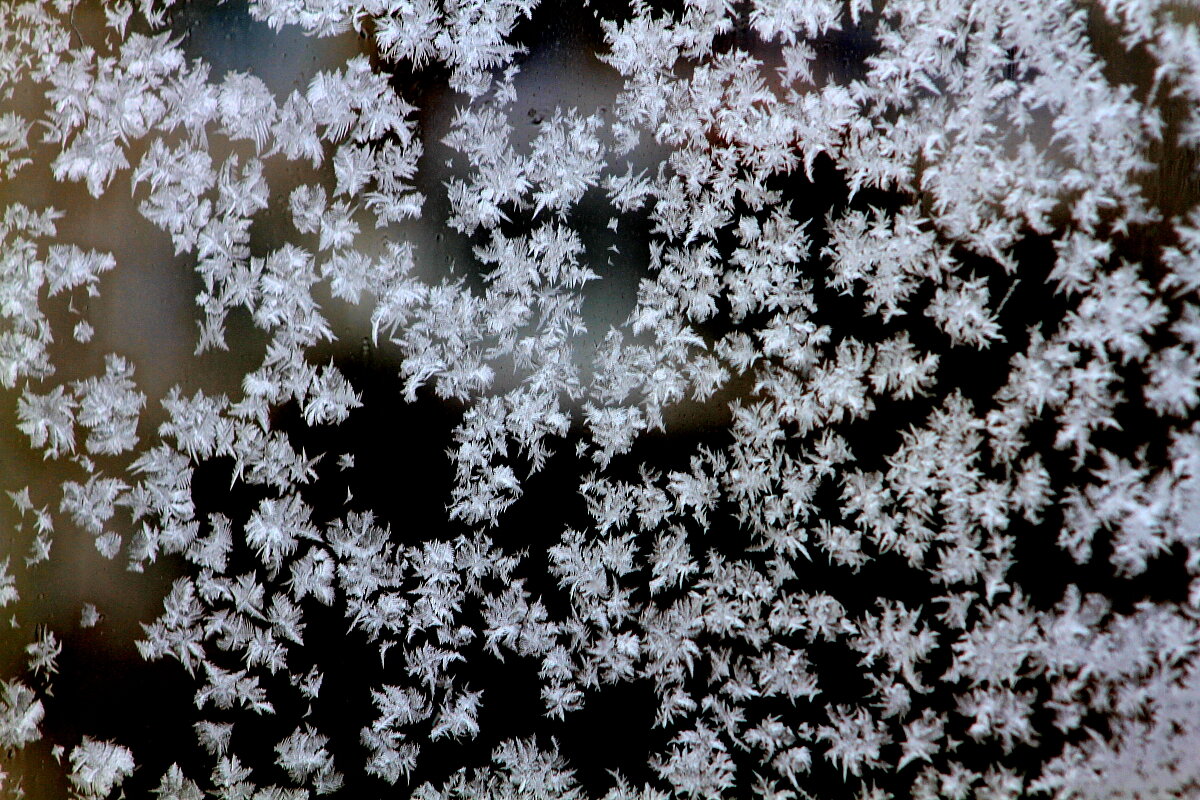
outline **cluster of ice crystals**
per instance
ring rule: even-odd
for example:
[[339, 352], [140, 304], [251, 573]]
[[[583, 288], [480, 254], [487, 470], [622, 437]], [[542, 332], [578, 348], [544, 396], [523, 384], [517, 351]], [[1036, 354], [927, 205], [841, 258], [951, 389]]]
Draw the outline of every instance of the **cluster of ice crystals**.
[[[21, 0], [0, 6], [0, 380], [12, 425], [58, 476], [45, 487], [0, 468], [16, 517], [0, 563], [0, 607], [12, 606], [23, 671], [0, 681], [0, 744], [11, 754], [46, 737], [74, 798], [100, 800], [128, 785], [177, 800], [298, 799], [327, 794], [448, 798], [1078, 798], [1190, 797], [1200, 793], [1200, 264], [1200, 204], [1193, 148], [1200, 145], [1200, 29], [1190, 5], [1143, 0], [698, 0], [540, 5], [534, 0], [248, 0], [248, 14], [274, 31], [359, 38], [356, 52], [282, 97], [261, 77], [187, 56], [175, 0]], [[173, 660], [195, 711], [180, 741], [203, 752], [169, 763], [148, 741], [98, 739], [61, 716], [59, 662], [81, 636], [20, 624], [30, 595], [46, 590], [55, 531], [91, 538], [98, 556], [171, 577], [137, 640], [117, 644], [149, 661]], [[194, 273], [197, 364], [257, 335], [263, 346], [232, 392], [179, 385], [148, 399], [126, 354], [103, 352], [103, 369], [80, 376], [73, 355], [111, 341], [98, 320], [74, 319], [126, 264], [59, 236], [64, 211], [21, 196], [41, 170], [59, 191], [128, 197]], [[522, 69], [537, 63], [537, 26], [553, 30], [564, 14], [598, 43], [590, 69], [619, 87], [607, 106], [529, 109]], [[647, 690], [628, 725], [647, 750], [608, 772], [577, 769], [577, 725], [622, 688]], [[388, 441], [337, 441], [356, 420], [406, 409], [453, 416], [433, 465]], [[412, 519], [354, 498], [365, 469], [399, 496], [438, 480], [439, 519]], [[487, 715], [506, 689], [487, 680], [502, 667], [537, 684], [514, 722]], [[621, 264], [639, 273], [619, 325], [600, 321]], [[354, 376], [364, 363], [386, 372], [391, 392], [369, 394]], [[215, 472], [230, 480], [225, 508], [196, 477]], [[70, 625], [103, 628], [104, 615], [89, 601]], [[21, 793], [29, 780], [0, 768], [0, 792]], [[461, 243], [456, 270], [427, 234]], [[629, 236], [604, 251], [602, 223]], [[432, 104], [454, 103], [444, 126]]]

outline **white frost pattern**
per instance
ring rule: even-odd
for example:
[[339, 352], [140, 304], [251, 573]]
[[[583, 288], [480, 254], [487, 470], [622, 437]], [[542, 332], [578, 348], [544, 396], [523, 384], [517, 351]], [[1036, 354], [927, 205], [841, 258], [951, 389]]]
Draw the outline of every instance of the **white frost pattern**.
[[[0, 683], [0, 792], [45, 791], [47, 769], [79, 800], [149, 792], [178, 800], [300, 800], [314, 794], [448, 798], [1057, 798], [1180, 798], [1200, 795], [1200, 203], [1193, 148], [1200, 146], [1200, 33], [1194, 4], [1139, 0], [686, 0], [542, 4], [527, 0], [229, 0], [272, 31], [352, 39], [353, 53], [283, 96], [262, 77], [189, 56], [177, 0], [23, 0], [0, 5], [0, 382], [9, 422], [55, 477], [47, 486], [2, 468], [15, 516], [0, 564], [0, 600], [22, 668]], [[259, 348], [230, 389], [178, 384], [149, 399], [102, 321], [82, 317], [128, 265], [69, 239], [71, 214], [22, 194], [41, 180], [84, 205], [126, 196], [171, 245], [196, 296], [195, 363]], [[55, 623], [21, 626], [53, 579], [55, 532], [159, 580], [158, 615], [112, 646], [167, 666], [194, 713], [157, 743], [133, 726], [81, 731], [66, 700], [107, 614], [89, 601]], [[542, 37], [561, 23], [597, 46], [590, 67], [618, 87], [608, 104], [524, 108]], [[385, 436], [339, 434], [390, 414], [405, 421], [413, 453]], [[624, 725], [578, 735], [615, 697], [643, 699]], [[432, 485], [436, 519], [401, 510]], [[616, 300], [621, 267], [638, 272], [635, 296]], [[594, 308], [623, 303], [629, 314], [611, 326]]]

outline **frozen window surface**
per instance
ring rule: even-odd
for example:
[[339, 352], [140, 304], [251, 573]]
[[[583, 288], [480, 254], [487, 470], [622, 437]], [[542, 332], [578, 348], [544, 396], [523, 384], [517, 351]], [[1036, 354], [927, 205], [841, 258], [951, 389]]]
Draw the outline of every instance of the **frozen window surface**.
[[0, 397], [2, 403], [0, 543], [0, 795], [302, 800], [314, 795], [439, 798], [1079, 798], [1190, 797], [1200, 792], [1200, 199], [1200, 27], [1190, 3], [793, 0], [538, 3], [534, 0], [28, 0], [0, 5]]

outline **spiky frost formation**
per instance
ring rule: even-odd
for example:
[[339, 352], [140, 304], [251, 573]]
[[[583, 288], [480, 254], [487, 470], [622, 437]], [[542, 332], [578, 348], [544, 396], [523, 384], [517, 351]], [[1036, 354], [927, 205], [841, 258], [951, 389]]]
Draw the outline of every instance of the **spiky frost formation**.
[[[0, 743], [14, 752], [45, 735], [80, 799], [140, 788], [174, 799], [409, 793], [418, 798], [1018, 798], [1188, 797], [1200, 791], [1200, 395], [1200, 202], [1191, 148], [1200, 143], [1200, 34], [1187, 8], [1161, 2], [760, 0], [548, 7], [520, 0], [252, 0], [249, 15], [272, 30], [360, 40], [355, 53], [282, 94], [248, 70], [217, 75], [175, 29], [186, 3], [29, 1], [0, 8], [0, 160], [6, 187], [0, 234], [0, 375], [14, 427], [55, 471], [52, 484], [5, 471], [17, 531], [0, 569], [0, 607], [14, 604], [26, 671], [0, 683]], [[20, 624], [47, 583], [55, 533], [86, 535], [99, 556], [160, 577], [159, 616], [115, 646], [150, 661], [172, 660], [196, 718], [161, 736], [196, 752], [163, 754], [161, 741], [92, 739], [54, 696], [90, 657], [81, 637], [106, 619], [91, 601], [72, 610], [72, 637]], [[41, 177], [105, 203], [125, 192], [194, 274], [197, 365], [233, 349], [236, 391], [178, 384], [149, 401], [99, 320], [75, 319], [126, 265], [60, 236], [63, 211], [22, 199]], [[527, 109], [538, 87], [522, 75], [552, 53], [543, 29], [565, 13], [586, 32], [593, 74], [615, 87], [609, 101]], [[607, 708], [622, 691], [628, 719], [581, 734]], [[20, 791], [27, 776], [0, 771], [3, 789]], [[610, 291], [626, 274], [637, 279], [629, 298]], [[401, 418], [406, 442], [378, 426]]]

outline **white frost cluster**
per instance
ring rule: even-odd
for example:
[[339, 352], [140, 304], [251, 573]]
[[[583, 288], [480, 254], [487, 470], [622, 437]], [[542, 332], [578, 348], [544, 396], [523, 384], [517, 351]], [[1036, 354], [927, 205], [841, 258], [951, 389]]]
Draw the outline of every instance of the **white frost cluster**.
[[[123, 646], [150, 661], [173, 659], [197, 715], [184, 740], [206, 757], [135, 763], [139, 742], [92, 739], [60, 716], [50, 680], [77, 637], [26, 633], [24, 672], [0, 682], [0, 746], [15, 751], [44, 736], [69, 757], [69, 785], [82, 800], [110, 797], [126, 782], [180, 800], [405, 794], [418, 798], [834, 798], [1184, 798], [1200, 793], [1200, 232], [1200, 31], [1192, 5], [1151, 0], [702, 0], [540, 4], [535, 0], [247, 0], [249, 16], [273, 29], [361, 39], [355, 54], [282, 97], [251, 72], [215, 73], [170, 27], [186, 5], [170, 0], [21, 0], [0, 5], [0, 385], [16, 429], [59, 476], [48, 490], [0, 468], [19, 518], [0, 568], [0, 608], [45, 583], [55, 529], [79, 532], [133, 571], [172, 570], [159, 615]], [[255, 333], [265, 344], [234, 395], [178, 385], [147, 399], [125, 354], [103, 352], [103, 370], [65, 381], [55, 376], [79, 353], [109, 341], [98, 320], [73, 319], [124, 265], [59, 237], [64, 211], [21, 198], [35, 172], [96, 199], [125, 195], [194, 271], [197, 360]], [[307, 452], [380, 402], [453, 414], [440, 465], [407, 468], [446, 476], [438, 525], [397, 525], [346, 488], [383, 461], [367, 447]], [[592, 67], [620, 85], [609, 106], [524, 109], [530, 29], [575, 16], [602, 44]], [[646, 758], [596, 778], [578, 771], [557, 737], [617, 686], [648, 690]], [[525, 711], [535, 734], [499, 739], [488, 727], [490, 666], [527, 670], [540, 695]], [[595, 322], [616, 255], [640, 276], [621, 325]], [[194, 476], [227, 463], [231, 495], [254, 498], [247, 510], [201, 503]], [[389, 370], [395, 395], [369, 398], [340, 354]], [[462, 243], [470, 263], [448, 266], [418, 222]], [[522, 538], [530, 504], [555, 532], [545, 547]], [[321, 725], [346, 709], [366, 710], [351, 738]], [[358, 680], [330, 683], [345, 653], [367, 654]], [[430, 757], [482, 739], [499, 743], [449, 765]], [[443, 93], [456, 107], [438, 140], [429, 107]], [[334, 324], [324, 302], [358, 309], [361, 331]], [[643, 231], [605, 252], [595, 228]], [[567, 474], [575, 492], [546, 499], [536, 488]], [[69, 624], [103, 628], [91, 602]], [[278, 212], [284, 233], [264, 235], [256, 223]], [[23, 785], [0, 768], [0, 792]], [[258, 742], [265, 717], [280, 739]]]

